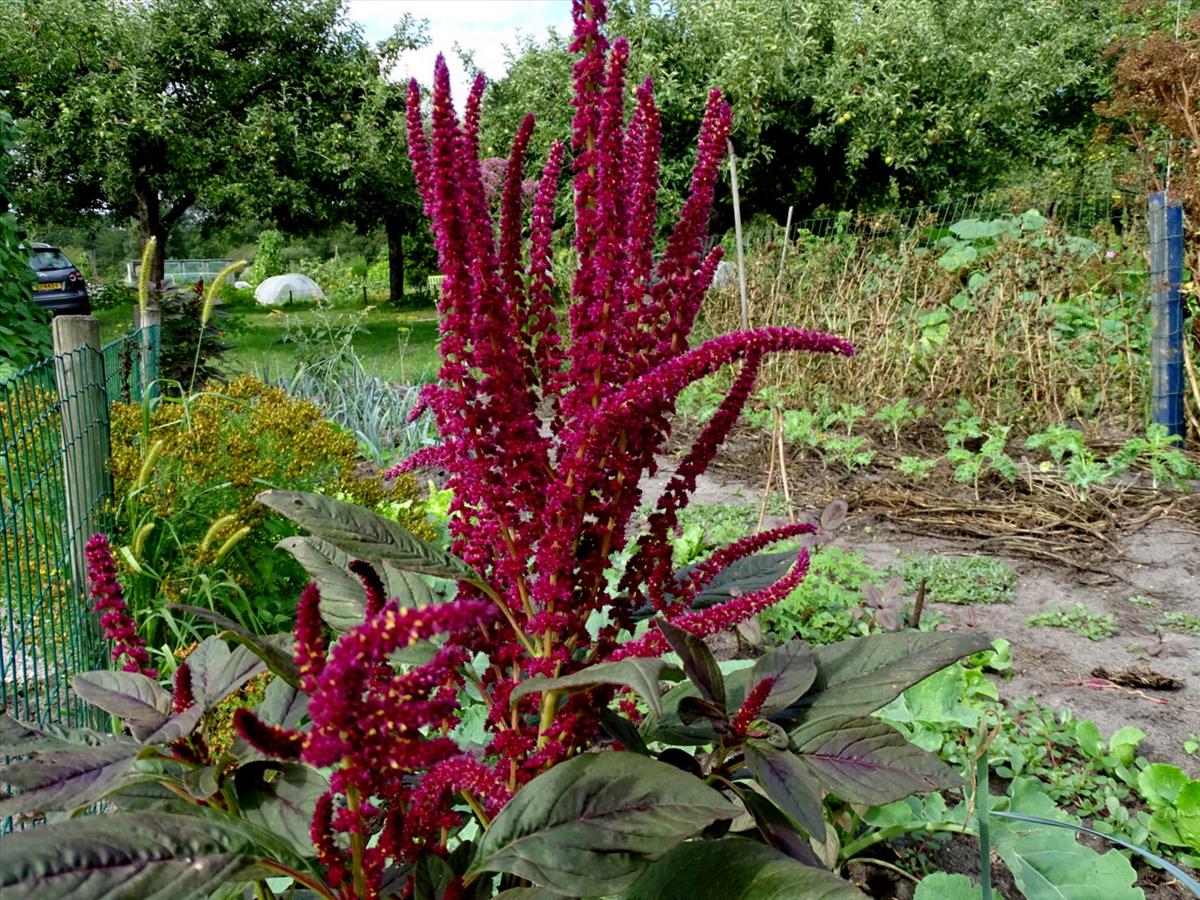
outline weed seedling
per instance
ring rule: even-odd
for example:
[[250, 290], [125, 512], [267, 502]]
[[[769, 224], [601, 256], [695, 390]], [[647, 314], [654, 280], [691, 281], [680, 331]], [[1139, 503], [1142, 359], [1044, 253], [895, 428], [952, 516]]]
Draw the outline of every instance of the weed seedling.
[[1164, 629], [1178, 633], [1194, 636], [1200, 636], [1200, 616], [1184, 612], [1176, 611], [1165, 613], [1158, 626], [1160, 629]]
[[894, 403], [884, 406], [872, 416], [872, 420], [881, 423], [888, 427], [892, 434], [895, 447], [899, 448], [900, 438], [900, 431], [903, 425], [925, 414], [925, 408], [923, 404], [911, 405], [907, 398], [902, 398]]
[[929, 459], [913, 456], [902, 456], [895, 466], [895, 470], [900, 474], [914, 481], [922, 481], [928, 478], [939, 462], [940, 458]]
[[980, 556], [950, 557], [933, 556], [927, 558], [907, 557], [900, 573], [909, 588], [915, 590], [923, 579], [926, 583], [928, 600], [932, 602], [962, 605], [1008, 602], [1012, 600], [1017, 577], [1016, 572], [1009, 566], [998, 560]]
[[1076, 603], [1072, 608], [1066, 609], [1060, 606], [1031, 617], [1026, 624], [1032, 627], [1052, 627], [1068, 629], [1095, 642], [1116, 635], [1115, 615], [1111, 613], [1101, 614], [1092, 612], [1082, 603]]

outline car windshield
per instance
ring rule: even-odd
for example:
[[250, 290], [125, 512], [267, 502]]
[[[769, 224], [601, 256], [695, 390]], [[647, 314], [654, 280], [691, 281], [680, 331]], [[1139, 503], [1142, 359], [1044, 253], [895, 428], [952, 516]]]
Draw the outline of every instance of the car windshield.
[[60, 251], [56, 249], [41, 249], [33, 252], [30, 258], [30, 266], [36, 271], [59, 269], [73, 267], [71, 261]]

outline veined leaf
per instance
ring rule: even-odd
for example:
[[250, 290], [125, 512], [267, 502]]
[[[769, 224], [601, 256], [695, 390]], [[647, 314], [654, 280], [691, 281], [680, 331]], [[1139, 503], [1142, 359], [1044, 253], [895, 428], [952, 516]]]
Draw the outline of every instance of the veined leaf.
[[511, 694], [511, 701], [515, 702], [521, 698], [535, 692], [584, 690], [600, 685], [627, 686], [638, 694], [656, 715], [662, 715], [661, 698], [659, 688], [659, 677], [664, 668], [673, 668], [659, 658], [629, 658], [620, 661], [596, 664], [565, 676], [555, 678], [537, 677], [524, 680]]
[[992, 642], [985, 635], [932, 632], [899, 632], [875, 634], [843, 641], [814, 650], [817, 673], [812, 689], [797, 702], [772, 718], [790, 728], [817, 717], [833, 715], [860, 716], [874, 711], [890, 702], [907, 688], [963, 657], [990, 647]]
[[0, 885], [6, 900], [132, 900], [203, 900], [217, 887], [232, 880], [255, 862], [255, 848], [247, 838], [212, 820], [176, 814], [142, 812], [85, 817], [5, 836], [0, 868]]
[[189, 654], [187, 662], [191, 671], [192, 690], [198, 706], [210, 708], [241, 687], [253, 677], [267, 670], [265, 664], [253, 650], [245, 646], [239, 646], [232, 650], [221, 637], [214, 636], [206, 639]]
[[821, 786], [800, 760], [791, 753], [760, 742], [751, 742], [744, 747], [747, 767], [754, 779], [778, 807], [798, 822], [817, 842], [824, 841], [826, 828], [823, 813]]
[[17, 756], [90, 746], [99, 746], [128, 740], [120, 735], [102, 733], [83, 728], [67, 728], [52, 724], [33, 724], [17, 720], [6, 714], [0, 714], [0, 756]]
[[815, 657], [811, 648], [804, 641], [795, 640], [773, 650], [756, 661], [751, 671], [748, 682], [751, 688], [766, 678], [774, 679], [761, 712], [766, 715], [789, 706], [799, 700], [812, 685], [817, 673]]
[[951, 769], [935, 757], [913, 744], [881, 720], [869, 717], [830, 716], [810, 720], [790, 735], [793, 753], [818, 783], [841, 799], [854, 803], [877, 805], [892, 802], [916, 793], [960, 786], [963, 782]]
[[409, 532], [394, 522], [363, 508], [320, 495], [301, 492], [272, 490], [261, 493], [256, 498], [258, 502], [277, 512], [355, 558], [390, 562], [404, 570], [482, 584], [481, 576], [463, 561]]
[[965, 875], [939, 872], [924, 877], [918, 885], [914, 895], [914, 900], [980, 900], [982, 893], [981, 888]]
[[[364, 615], [364, 590], [361, 580], [347, 569], [347, 565], [358, 557], [352, 556], [330, 542], [314, 536], [293, 536], [280, 541], [276, 546], [289, 552], [317, 584], [320, 591], [320, 610], [322, 618], [335, 631], [344, 632], [362, 623]], [[380, 560], [371, 558], [365, 560], [373, 565], [383, 581], [386, 596], [399, 598], [402, 605], [410, 606], [426, 605], [437, 601], [437, 597], [419, 577]]]
[[669, 765], [632, 753], [603, 752], [585, 754], [555, 766], [521, 788], [491, 823], [482, 839], [469, 872], [508, 872], [569, 896], [611, 895], [631, 886], [648, 863], [718, 819], [733, 819], [739, 810], [704, 782]]
[[[312, 812], [317, 799], [330, 788], [328, 780], [312, 767], [298, 763], [274, 763], [270, 764], [252, 764], [239, 768], [236, 775], [239, 801], [242, 816], [252, 824], [257, 825], [289, 843], [293, 851], [304, 857], [314, 856], [315, 852], [310, 835]], [[267, 781], [262, 776], [268, 771], [277, 774], [273, 780]]]
[[117, 671], [95, 671], [77, 675], [72, 678], [72, 688], [79, 697], [104, 711], [120, 718], [128, 726], [135, 737], [142, 740], [162, 726], [170, 715], [172, 706], [171, 696], [154, 680], [140, 673]]
[[690, 900], [864, 900], [865, 896], [851, 884], [829, 871], [804, 865], [765, 845], [741, 838], [727, 838], [715, 841], [691, 841], [676, 848], [648, 869], [625, 896], [623, 900], [665, 900], [669, 898], [686, 898]]
[[211, 622], [225, 631], [219, 637], [232, 639], [254, 652], [275, 675], [293, 685], [299, 684], [299, 674], [293, 659], [294, 636], [284, 633], [264, 637], [251, 632], [232, 620], [214, 611], [185, 604], [169, 604], [169, 609], [178, 610]]
[[[718, 573], [700, 589], [691, 602], [692, 608], [701, 609], [720, 604], [739, 596], [770, 586], [788, 573], [796, 561], [797, 555], [795, 551], [778, 551], [755, 554], [737, 559]], [[686, 581], [694, 571], [694, 567], [688, 566], [674, 572], [677, 583]]]
[[138, 744], [126, 739], [118, 742], [97, 746], [77, 747], [43, 753], [33, 759], [14, 762], [0, 769], [0, 783], [19, 790], [18, 794], [0, 797], [0, 818], [11, 816], [75, 809], [85, 807], [118, 785], [129, 772], [140, 748]]
[[667, 640], [681, 660], [687, 677], [697, 688], [704, 699], [724, 710], [726, 702], [726, 694], [723, 676], [713, 654], [701, 638], [662, 619], [657, 619], [654, 624]]

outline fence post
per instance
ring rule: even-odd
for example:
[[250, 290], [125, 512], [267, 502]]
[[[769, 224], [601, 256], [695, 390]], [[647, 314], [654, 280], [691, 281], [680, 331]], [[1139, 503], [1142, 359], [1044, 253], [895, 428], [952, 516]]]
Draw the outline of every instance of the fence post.
[[1182, 207], [1179, 195], [1157, 191], [1149, 196], [1149, 232], [1151, 264], [1151, 379], [1152, 397], [1151, 421], [1166, 427], [1169, 434], [1184, 437], [1183, 343], [1183, 310], [1181, 294], [1183, 239]]
[[156, 400], [159, 394], [158, 375], [158, 358], [161, 335], [161, 307], [151, 302], [144, 311], [135, 303], [133, 310], [133, 322], [139, 345], [139, 368], [140, 390], [138, 399]]
[[56, 380], [61, 416], [67, 546], [76, 597], [85, 597], [87, 589], [85, 545], [88, 539], [101, 525], [102, 508], [107, 486], [107, 461], [109, 450], [109, 419], [99, 321], [93, 316], [58, 316], [53, 321], [52, 329]]

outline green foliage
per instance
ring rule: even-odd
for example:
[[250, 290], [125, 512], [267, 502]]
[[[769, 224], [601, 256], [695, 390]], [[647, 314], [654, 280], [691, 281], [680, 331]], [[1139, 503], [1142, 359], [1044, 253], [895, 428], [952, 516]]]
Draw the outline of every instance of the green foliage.
[[1147, 427], [1145, 436], [1131, 438], [1110, 457], [1110, 466], [1115, 475], [1131, 465], [1142, 464], [1148, 468], [1152, 477], [1152, 486], [1156, 489], [1165, 484], [1177, 489], [1185, 489], [1189, 480], [1200, 478], [1200, 468], [1186, 457], [1179, 448], [1176, 438], [1170, 435], [1164, 425], [1152, 424]]
[[285, 265], [282, 253], [283, 247], [283, 235], [277, 229], [266, 229], [259, 234], [257, 242], [249, 282], [257, 284], [270, 277], [283, 274], [287, 271]]
[[1200, 636], [1200, 616], [1182, 611], [1166, 612], [1158, 624], [1158, 628], [1194, 636]]
[[900, 457], [895, 466], [896, 471], [907, 478], [918, 482], [926, 480], [937, 466], [940, 459], [926, 459], [916, 456], [906, 455]]
[[52, 351], [48, 315], [32, 301], [32, 288], [35, 278], [21, 246], [23, 235], [9, 206], [12, 199], [11, 154], [19, 133], [9, 113], [0, 109], [0, 382], [36, 361], [49, 356]]
[[850, 552], [835, 546], [827, 546], [812, 554], [809, 571], [804, 581], [783, 600], [760, 614], [760, 621], [769, 632], [784, 640], [796, 637], [820, 645], [870, 633], [873, 621], [855, 614], [863, 602], [861, 591], [864, 585], [883, 586], [885, 574], [870, 567], [861, 553]]
[[916, 556], [906, 558], [901, 573], [910, 590], [915, 590], [923, 580], [926, 584], [927, 599], [932, 602], [962, 605], [979, 603], [986, 604], [1011, 601], [1017, 579], [1016, 571], [1000, 560], [979, 556], [947, 557], [937, 556], [923, 557]]
[[[319, 408], [246, 376], [223, 386], [211, 384], [197, 395], [149, 408], [115, 404], [112, 415], [114, 490], [121, 506], [115, 543], [127, 569], [127, 586], [134, 611], [143, 618], [155, 646], [175, 630], [176, 619], [163, 607], [166, 602], [183, 602], [219, 611], [258, 635], [286, 627], [291, 622], [296, 594], [304, 584], [300, 569], [272, 549], [276, 541], [293, 533], [252, 504], [255, 495], [265, 487], [288, 485], [340, 492], [368, 504], [416, 499], [417, 487], [411, 478], [397, 480], [389, 491], [359, 472], [355, 439], [323, 419]], [[420, 509], [395, 509], [413, 529], [431, 534]]]
[[1029, 618], [1026, 624], [1032, 627], [1052, 627], [1068, 629], [1090, 640], [1097, 641], [1114, 636], [1117, 632], [1114, 613], [1101, 614], [1092, 612], [1082, 603], [1077, 603], [1069, 609], [1060, 606], [1035, 615]]
[[[1013, 482], [1017, 476], [1016, 464], [1006, 453], [1007, 438], [1012, 426], [995, 425], [985, 430], [982, 420], [977, 415], [967, 415], [960, 419], [951, 419], [943, 425], [948, 449], [945, 457], [955, 466], [954, 479], [961, 483], [971, 483], [977, 500], [979, 499], [979, 485], [981, 477], [989, 472], [994, 472], [1006, 481]], [[969, 442], [977, 442], [978, 449], [970, 449]]]
[[902, 398], [893, 403], [883, 406], [871, 417], [873, 421], [877, 421], [887, 426], [892, 433], [895, 447], [899, 447], [901, 430], [905, 424], [918, 419], [925, 414], [925, 408], [923, 404], [912, 405], [908, 398]]

